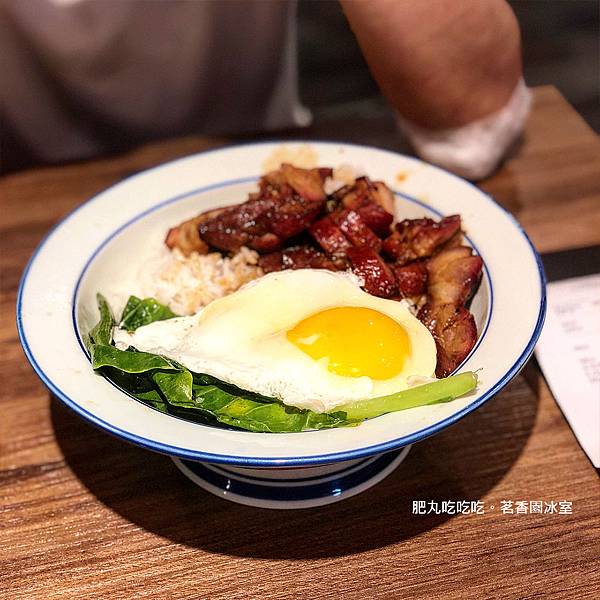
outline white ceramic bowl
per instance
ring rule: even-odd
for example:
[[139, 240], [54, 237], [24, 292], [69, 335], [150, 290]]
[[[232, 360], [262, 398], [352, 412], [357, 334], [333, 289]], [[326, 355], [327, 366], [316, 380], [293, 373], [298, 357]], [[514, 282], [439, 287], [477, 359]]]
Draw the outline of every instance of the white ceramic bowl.
[[[493, 396], [517, 374], [532, 353], [545, 315], [545, 282], [540, 260], [527, 236], [513, 217], [475, 186], [451, 174], [416, 159], [374, 148], [334, 143], [253, 143], [206, 152], [171, 162], [130, 177], [87, 201], [64, 219], [42, 241], [25, 269], [18, 296], [17, 323], [22, 345], [31, 364], [49, 389], [83, 418], [126, 441], [175, 457], [179, 467], [200, 485], [232, 500], [263, 506], [292, 507], [320, 505], [359, 492], [388, 474], [404, 457], [408, 446], [453, 424]], [[263, 171], [285, 156], [324, 166], [354, 165], [375, 180], [383, 180], [396, 192], [398, 217], [438, 216], [461, 213], [468, 240], [485, 263], [482, 281], [471, 305], [480, 332], [477, 344], [458, 371], [481, 369], [478, 391], [452, 402], [384, 415], [353, 428], [285, 434], [264, 434], [220, 429], [189, 422], [159, 412], [127, 396], [104, 378], [94, 374], [81, 339], [97, 319], [95, 293], [101, 290], [110, 300], [126, 292], [123, 287], [161, 243], [168, 227], [209, 208], [243, 201]]]

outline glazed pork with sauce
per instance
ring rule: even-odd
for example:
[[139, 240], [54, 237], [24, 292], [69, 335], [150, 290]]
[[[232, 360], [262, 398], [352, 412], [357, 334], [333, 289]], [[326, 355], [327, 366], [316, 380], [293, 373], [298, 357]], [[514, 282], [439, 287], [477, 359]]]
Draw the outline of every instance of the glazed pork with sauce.
[[394, 195], [383, 182], [373, 181], [364, 176], [328, 195], [325, 191], [325, 182], [334, 172], [328, 168], [301, 169], [285, 163], [280, 168], [261, 177], [257, 190], [243, 203], [205, 212], [169, 230], [165, 242], [170, 249], [177, 249], [187, 257], [193, 252], [204, 254], [216, 250], [222, 253], [237, 253], [243, 246], [260, 253], [259, 264], [264, 273], [283, 270], [311, 268], [338, 271], [351, 270], [362, 280], [365, 291], [380, 297], [399, 300], [406, 298], [419, 308], [417, 316], [431, 331], [437, 346], [437, 377], [447, 376], [463, 361], [475, 344], [477, 333], [474, 319], [467, 305], [481, 278], [483, 263], [463, 241], [460, 215], [451, 215], [436, 221], [430, 218], [406, 219], [394, 224]]

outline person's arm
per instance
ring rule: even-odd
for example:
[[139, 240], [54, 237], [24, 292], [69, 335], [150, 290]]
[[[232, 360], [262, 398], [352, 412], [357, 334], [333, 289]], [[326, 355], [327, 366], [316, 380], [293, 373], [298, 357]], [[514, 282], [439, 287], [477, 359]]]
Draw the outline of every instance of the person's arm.
[[386, 97], [401, 115], [417, 125], [431, 129], [442, 129], [464, 125], [498, 110], [506, 104], [521, 75], [520, 38], [518, 24], [508, 4], [503, 0], [429, 0], [422, 2], [411, 0], [341, 0], [343, 8], [371, 70]]
[[[340, 0], [347, 18], [357, 38], [372, 73], [388, 100], [406, 124], [411, 134], [415, 131], [436, 133], [457, 130], [495, 115], [512, 101], [522, 75], [520, 35], [517, 20], [505, 0], [429, 0], [422, 2], [411, 0]], [[528, 97], [518, 104], [528, 107]]]

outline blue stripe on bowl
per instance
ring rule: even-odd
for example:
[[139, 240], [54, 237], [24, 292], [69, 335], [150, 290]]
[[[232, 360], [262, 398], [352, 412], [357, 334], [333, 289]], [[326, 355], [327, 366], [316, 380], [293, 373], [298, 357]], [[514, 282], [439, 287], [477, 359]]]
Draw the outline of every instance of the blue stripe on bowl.
[[[151, 450], [184, 459], [197, 460], [213, 463], [252, 467], [265, 467], [306, 466], [345, 461], [387, 452], [414, 443], [432, 435], [461, 419], [491, 398], [519, 373], [532, 353], [543, 326], [546, 310], [546, 279], [540, 257], [528, 236], [514, 216], [491, 197], [473, 184], [441, 168], [431, 165], [429, 166], [474, 188], [486, 199], [507, 215], [527, 243], [537, 264], [540, 288], [540, 306], [535, 326], [528, 343], [510, 368], [489, 390], [463, 409], [441, 421], [406, 436], [378, 444], [346, 451], [320, 455], [281, 457], [254, 457], [214, 454], [166, 444], [128, 432], [99, 418], [79, 405], [59, 388], [46, 374], [37, 362], [29, 345], [23, 328], [22, 299], [29, 271], [37, 256], [53, 233], [75, 215], [83, 206], [99, 200], [107, 189], [77, 207], [51, 229], [42, 240], [27, 263], [21, 279], [17, 296], [16, 318], [18, 334], [26, 356], [41, 380], [51, 392], [79, 415], [94, 425], [122, 439]], [[233, 146], [197, 153], [196, 154], [169, 162], [136, 174], [124, 180], [130, 180], [173, 165], [193, 159], [200, 155], [229, 151]], [[355, 147], [402, 156], [396, 153], [372, 147], [315, 140], [291, 140], [286, 143], [317, 143], [325, 145]], [[414, 198], [395, 192], [396, 194], [423, 206], [439, 215], [439, 211]], [[278, 140], [268, 140], [263, 142], [243, 144], [237, 146], [249, 146], [272, 144]], [[255, 177], [228, 181], [227, 186], [236, 182], [253, 181]], [[187, 193], [183, 196], [213, 188], [210, 186]], [[478, 345], [485, 335], [490, 318], [479, 340]], [[160, 206], [183, 197], [179, 196], [164, 202]], [[491, 280], [486, 266], [486, 272], [491, 291]], [[81, 346], [77, 329], [76, 335]]]
[[359, 470], [347, 475], [343, 475], [325, 482], [309, 484], [298, 487], [269, 486], [270, 480], [262, 480], [266, 483], [252, 483], [235, 478], [236, 474], [225, 476], [209, 468], [204, 464], [192, 461], [182, 460], [182, 464], [199, 478], [224, 491], [242, 496], [263, 500], [284, 501], [314, 500], [326, 497], [337, 496], [369, 480], [391, 464], [400, 455], [401, 449], [383, 455]]
[[[374, 461], [376, 457], [368, 457], [350, 465], [337, 470], [310, 477], [271, 478], [265, 477], [260, 477], [230, 470], [220, 465], [215, 465], [204, 463], [206, 467], [226, 477], [232, 477], [241, 480], [247, 480], [251, 483], [279, 486], [308, 484], [327, 479], [332, 479], [366, 467], [369, 463]], [[301, 468], [296, 466], [295, 471], [301, 472]]]

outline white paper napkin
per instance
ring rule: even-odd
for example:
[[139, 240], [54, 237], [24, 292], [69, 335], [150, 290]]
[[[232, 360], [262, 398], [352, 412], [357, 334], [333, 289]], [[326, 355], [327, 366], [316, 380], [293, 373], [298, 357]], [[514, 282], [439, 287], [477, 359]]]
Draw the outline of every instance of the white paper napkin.
[[537, 345], [535, 353], [550, 389], [574, 432], [581, 446], [596, 468], [600, 468], [600, 273], [549, 283], [547, 287], [548, 308], [545, 325]]

